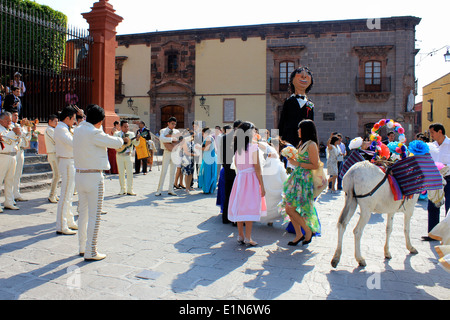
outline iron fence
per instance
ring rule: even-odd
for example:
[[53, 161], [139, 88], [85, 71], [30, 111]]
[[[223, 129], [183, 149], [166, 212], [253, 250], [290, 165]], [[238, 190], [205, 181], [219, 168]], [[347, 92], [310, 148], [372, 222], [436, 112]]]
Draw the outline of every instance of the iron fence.
[[66, 99], [72, 90], [78, 100], [77, 105], [83, 108], [90, 103], [92, 96], [92, 57], [90, 50], [92, 43], [92, 39], [87, 31], [74, 27], [67, 27], [65, 22], [52, 21], [46, 13], [32, 8], [22, 8], [17, 1], [5, 0], [0, 0], [0, 81], [3, 98], [8, 94], [13, 83], [15, 74], [19, 73], [24, 84], [25, 91], [21, 97], [22, 105], [20, 116], [41, 121], [47, 121], [49, 115], [58, 113], [67, 103]]

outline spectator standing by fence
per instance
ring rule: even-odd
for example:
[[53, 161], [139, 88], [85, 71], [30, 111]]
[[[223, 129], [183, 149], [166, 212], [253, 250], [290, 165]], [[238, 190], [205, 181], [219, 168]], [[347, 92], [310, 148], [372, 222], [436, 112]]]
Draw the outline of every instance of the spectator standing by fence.
[[24, 94], [25, 96], [26, 88], [24, 83], [21, 79], [22, 75], [18, 72], [17, 71], [14, 75], [14, 87], [18, 88], [20, 90], [19, 93], [19, 98], [20, 98], [19, 102], [17, 106], [17, 110], [20, 118], [21, 118], [23, 110]]

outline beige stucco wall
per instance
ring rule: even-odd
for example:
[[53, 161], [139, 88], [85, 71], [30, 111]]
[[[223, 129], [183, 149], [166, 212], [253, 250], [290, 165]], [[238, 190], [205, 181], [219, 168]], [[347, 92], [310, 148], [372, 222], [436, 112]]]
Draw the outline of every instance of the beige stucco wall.
[[132, 45], [127, 48], [124, 46], [119, 46], [116, 50], [116, 56], [125, 56], [129, 58], [123, 64], [122, 80], [125, 85], [123, 91], [125, 98], [121, 104], [116, 104], [115, 107], [119, 114], [133, 114], [133, 111], [127, 106], [127, 100], [131, 97], [134, 101], [133, 106], [138, 106], [138, 115], [144, 122], [149, 123], [150, 98], [147, 93], [150, 89], [151, 69], [151, 46], [143, 45]]
[[[446, 135], [449, 136], [450, 130], [450, 120], [447, 109], [450, 108], [450, 95], [447, 93], [450, 92], [450, 72], [448, 74], [436, 80], [428, 85], [423, 87], [422, 119], [422, 127], [424, 131], [428, 131], [429, 125], [432, 123], [438, 122], [443, 124], [446, 130]], [[433, 100], [433, 120], [430, 122], [428, 119], [428, 114], [431, 110], [431, 105], [429, 100]]]
[[[218, 40], [204, 40], [196, 46], [196, 94], [195, 119], [205, 121], [207, 126], [223, 125], [223, 99], [236, 99], [236, 119], [253, 121], [258, 128], [264, 128], [266, 124], [266, 41], [259, 38], [249, 38], [245, 41], [238, 39], [226, 39], [223, 43]], [[201, 108], [199, 98], [203, 95], [206, 99], [206, 104], [210, 106], [210, 116]]]

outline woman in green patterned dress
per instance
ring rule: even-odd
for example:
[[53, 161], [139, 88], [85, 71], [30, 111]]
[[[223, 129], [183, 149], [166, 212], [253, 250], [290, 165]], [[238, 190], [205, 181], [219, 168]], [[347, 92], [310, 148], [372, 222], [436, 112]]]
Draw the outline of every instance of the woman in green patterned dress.
[[[301, 140], [298, 150], [298, 154], [296, 159], [289, 159], [289, 162], [296, 167], [287, 180], [284, 185], [283, 198], [280, 204], [281, 209], [286, 213], [294, 227], [296, 234], [295, 240], [287, 244], [295, 247], [301, 240], [303, 245], [309, 244], [314, 234], [320, 233], [320, 224], [314, 208], [313, 185], [313, 177], [311, 171], [319, 168], [319, 156], [317, 132], [314, 122], [310, 120], [302, 120], [298, 126], [298, 133]], [[301, 232], [303, 228], [305, 235]]]

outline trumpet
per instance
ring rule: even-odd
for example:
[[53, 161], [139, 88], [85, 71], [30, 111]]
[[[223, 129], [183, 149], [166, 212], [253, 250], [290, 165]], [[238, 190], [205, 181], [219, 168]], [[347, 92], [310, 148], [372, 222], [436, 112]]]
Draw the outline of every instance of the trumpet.
[[25, 126], [30, 127], [37, 126], [39, 124], [39, 120], [37, 119], [36, 119], [32, 121], [25, 118], [20, 121], [20, 126]]

